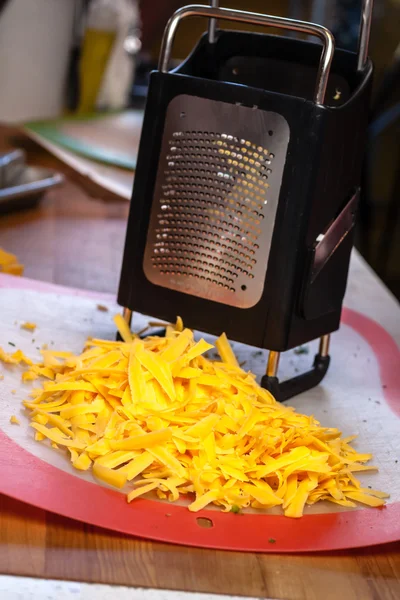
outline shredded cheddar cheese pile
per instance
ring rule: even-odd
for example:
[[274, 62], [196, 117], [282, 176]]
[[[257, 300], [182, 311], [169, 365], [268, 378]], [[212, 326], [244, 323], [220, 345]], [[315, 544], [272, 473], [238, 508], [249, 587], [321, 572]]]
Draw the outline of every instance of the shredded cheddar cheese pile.
[[167, 326], [166, 337], [150, 336], [143, 340], [131, 334], [122, 317], [115, 317], [123, 342], [90, 339], [81, 355], [43, 350], [43, 363], [35, 364], [20, 351], [1, 357], [11, 363], [26, 363], [27, 369], [22, 376], [25, 382], [40, 377], [52, 380], [33, 390], [30, 401], [24, 403], [31, 413], [36, 440], [49, 440], [54, 447], [68, 449], [73, 466], [84, 471], [91, 468], [95, 477], [118, 488], [129, 487], [127, 502], [154, 490], [160, 498], [176, 501], [181, 495], [188, 495], [190, 511], [199, 511], [211, 503], [233, 512], [248, 507], [263, 509], [280, 506], [287, 517], [301, 517], [306, 504], [327, 500], [346, 507], [354, 507], [356, 502], [376, 507], [383, 505], [386, 494], [363, 488], [353, 473], [375, 468], [364, 464], [371, 459], [371, 454], [358, 454], [350, 444], [353, 438], [342, 439], [339, 430], [322, 427], [312, 416], [305, 416], [278, 402], [256, 383], [254, 375], [241, 370], [224, 333], [215, 343], [222, 361], [212, 361], [205, 355], [213, 346], [202, 339], [196, 343], [191, 330], [184, 328], [179, 318], [175, 327]]
[[24, 268], [18, 261], [17, 257], [13, 254], [7, 252], [0, 247], [0, 272], [19, 276], [23, 274]]

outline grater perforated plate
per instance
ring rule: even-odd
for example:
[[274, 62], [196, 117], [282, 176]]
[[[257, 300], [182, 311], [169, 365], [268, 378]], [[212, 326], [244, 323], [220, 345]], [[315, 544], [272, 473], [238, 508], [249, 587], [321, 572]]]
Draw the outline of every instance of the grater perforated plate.
[[179, 95], [172, 100], [167, 111], [143, 264], [145, 275], [153, 284], [240, 308], [250, 308], [260, 300], [263, 290], [290, 133], [289, 126], [282, 114], [186, 95]]

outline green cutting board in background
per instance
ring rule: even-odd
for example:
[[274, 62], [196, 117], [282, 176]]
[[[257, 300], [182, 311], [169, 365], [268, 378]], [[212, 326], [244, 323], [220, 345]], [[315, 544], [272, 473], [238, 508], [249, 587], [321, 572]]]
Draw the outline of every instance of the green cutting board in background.
[[129, 110], [124, 112], [104, 115], [93, 115], [74, 117], [49, 121], [42, 121], [27, 123], [24, 127], [27, 133], [31, 132], [56, 145], [66, 149], [76, 154], [101, 163], [130, 170], [135, 169], [143, 117], [143, 111]]

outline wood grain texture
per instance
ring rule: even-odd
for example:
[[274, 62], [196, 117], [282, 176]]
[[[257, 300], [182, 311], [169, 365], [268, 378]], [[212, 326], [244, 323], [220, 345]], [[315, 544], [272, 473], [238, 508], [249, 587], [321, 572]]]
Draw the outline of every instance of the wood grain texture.
[[0, 567], [2, 573], [95, 582], [203, 592], [223, 593], [296, 600], [397, 600], [400, 596], [400, 558], [398, 544], [348, 553], [342, 552], [319, 555], [261, 555], [186, 548], [136, 539], [96, 528], [33, 508], [4, 496], [0, 500], [0, 530], [1, 534]]
[[[400, 544], [355, 551], [316, 555], [262, 555], [187, 548], [142, 540], [99, 529], [39, 510], [0, 495], [0, 573], [172, 589], [265, 597], [290, 600], [398, 600], [400, 596]], [[92, 191], [77, 185], [69, 171], [65, 185], [47, 195], [37, 209], [0, 217], [0, 246], [16, 254], [25, 265], [27, 276], [60, 284], [113, 293], [117, 289], [128, 208], [126, 203], [110, 203], [90, 195]], [[33, 163], [54, 166], [54, 160], [42, 151], [31, 150], [27, 158]], [[0, 127], [0, 150], [9, 147], [11, 143], [6, 129]]]

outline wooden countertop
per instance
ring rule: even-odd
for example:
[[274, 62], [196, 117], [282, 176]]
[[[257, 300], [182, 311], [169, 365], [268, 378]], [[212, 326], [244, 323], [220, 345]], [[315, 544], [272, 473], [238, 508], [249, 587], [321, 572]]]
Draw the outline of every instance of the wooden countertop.
[[[295, 600], [395, 600], [400, 598], [400, 544], [360, 550], [312, 555], [262, 555], [187, 548], [142, 540], [106, 531], [45, 512], [3, 496], [0, 500], [0, 573], [170, 589]], [[58, 168], [66, 173], [67, 181], [62, 187], [47, 194], [38, 207], [29, 211], [0, 216], [0, 246], [16, 254], [26, 268], [26, 276], [60, 284], [105, 292], [115, 292], [118, 284], [128, 206], [126, 202], [107, 201], [91, 196], [93, 189], [87, 188], [81, 178], [77, 182], [73, 174], [36, 145], [19, 141], [27, 150], [29, 162]], [[0, 151], [16, 144], [15, 131], [0, 127]]]

